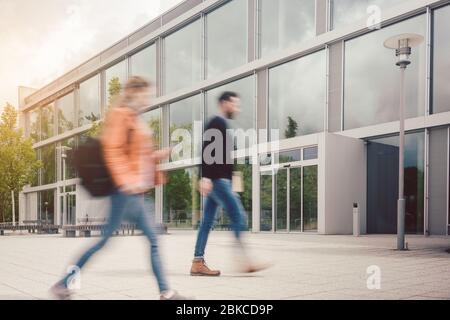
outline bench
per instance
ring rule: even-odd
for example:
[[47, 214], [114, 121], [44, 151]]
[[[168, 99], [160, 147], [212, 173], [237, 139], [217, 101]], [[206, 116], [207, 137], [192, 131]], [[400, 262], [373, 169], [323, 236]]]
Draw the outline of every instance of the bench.
[[[76, 237], [76, 232], [78, 231], [80, 237], [91, 237], [92, 231], [99, 231], [103, 235], [105, 231], [106, 225], [102, 224], [86, 224], [82, 225], [71, 225], [63, 226], [64, 234], [67, 237]], [[125, 236], [125, 232], [129, 235], [133, 235], [136, 228], [136, 224], [123, 224], [113, 233], [118, 236], [120, 232]]]
[[0, 223], [0, 235], [5, 235], [5, 230], [16, 231], [27, 231], [30, 233], [37, 233], [41, 234], [43, 233], [50, 234], [54, 234], [59, 232], [59, 226], [52, 224], [43, 224], [41, 220], [28, 220], [20, 224], [13, 225], [12, 223]]

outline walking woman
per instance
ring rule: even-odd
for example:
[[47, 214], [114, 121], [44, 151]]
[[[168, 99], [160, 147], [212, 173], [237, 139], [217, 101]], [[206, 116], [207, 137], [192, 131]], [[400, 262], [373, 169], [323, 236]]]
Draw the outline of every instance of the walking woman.
[[171, 300], [184, 299], [178, 293], [170, 288], [163, 269], [158, 250], [157, 237], [150, 213], [151, 204], [145, 199], [144, 194], [157, 185], [164, 182], [164, 175], [157, 170], [157, 162], [169, 156], [169, 150], [154, 151], [153, 146], [152, 133], [139, 118], [141, 111], [150, 104], [151, 91], [149, 82], [142, 78], [135, 76], [128, 80], [121, 95], [116, 102], [116, 106], [112, 108], [106, 118], [100, 139], [102, 146], [106, 165], [110, 173], [116, 188], [114, 193], [110, 196], [111, 206], [108, 222], [102, 239], [84, 253], [75, 265], [75, 271], [66, 275], [62, 280], [52, 287], [51, 291], [58, 299], [66, 299], [70, 298], [69, 284], [93, 255], [102, 248], [113, 234], [125, 220], [136, 224], [143, 232], [150, 244], [150, 263], [158, 284], [161, 300]]

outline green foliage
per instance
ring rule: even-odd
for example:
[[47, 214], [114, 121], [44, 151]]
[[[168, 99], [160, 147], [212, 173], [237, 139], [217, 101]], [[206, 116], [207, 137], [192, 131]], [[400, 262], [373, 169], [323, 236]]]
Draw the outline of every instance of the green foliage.
[[286, 130], [285, 131], [285, 137], [286, 139], [295, 137], [297, 136], [298, 126], [297, 122], [292, 118], [293, 117], [288, 116], [288, 125]]
[[12, 208], [11, 191], [14, 191], [16, 198], [16, 218], [18, 215], [18, 195], [24, 186], [32, 183], [36, 176], [37, 171], [42, 165], [41, 161], [37, 160], [35, 152], [32, 147], [32, 139], [24, 137], [22, 130], [18, 128], [17, 123], [18, 114], [15, 108], [11, 105], [7, 104], [2, 113], [0, 123], [0, 216], [1, 222], [11, 221], [12, 217]]
[[122, 86], [118, 77], [113, 77], [108, 83], [108, 101], [110, 106], [111, 106], [115, 99], [120, 93]]

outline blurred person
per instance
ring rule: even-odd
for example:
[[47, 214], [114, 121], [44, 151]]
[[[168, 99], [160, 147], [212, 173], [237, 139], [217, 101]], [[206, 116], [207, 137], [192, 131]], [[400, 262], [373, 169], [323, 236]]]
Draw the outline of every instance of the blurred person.
[[116, 230], [120, 228], [122, 221], [126, 220], [136, 224], [143, 232], [150, 244], [150, 263], [158, 284], [161, 300], [176, 300], [185, 298], [169, 287], [158, 250], [157, 237], [150, 212], [151, 204], [144, 194], [165, 180], [163, 173], [157, 170], [157, 163], [169, 155], [170, 149], [153, 151], [152, 133], [144, 123], [140, 121], [139, 116], [145, 107], [149, 106], [151, 94], [149, 82], [142, 78], [136, 76], [129, 79], [125, 86], [124, 91], [117, 100], [107, 116], [100, 137], [105, 163], [116, 189], [110, 197], [111, 205], [108, 221], [102, 239], [83, 254], [74, 267], [74, 271], [70, 272], [60, 281], [52, 287], [51, 291], [58, 299], [69, 299], [71, 294], [70, 285], [79, 272], [92, 256], [104, 246]]
[[[242, 240], [242, 231], [246, 220], [245, 212], [238, 194], [232, 190], [233, 163], [232, 153], [234, 149], [233, 143], [234, 139], [231, 135], [227, 133], [228, 128], [228, 121], [234, 118], [239, 111], [240, 96], [234, 92], [223, 92], [219, 98], [218, 104], [219, 108], [219, 115], [211, 118], [204, 132], [213, 137], [217, 134], [221, 136], [221, 143], [214, 138], [209, 141], [204, 140], [202, 152], [202, 178], [199, 183], [199, 191], [205, 198], [203, 214], [196, 241], [194, 256], [190, 272], [191, 276], [220, 276], [221, 272], [218, 270], [213, 270], [208, 267], [204, 258], [205, 250], [211, 228], [213, 227], [219, 207], [222, 207], [228, 215], [231, 221], [231, 226], [239, 248], [244, 261], [241, 271], [245, 273], [251, 273], [260, 271], [266, 268], [267, 266], [253, 264], [246, 254]], [[213, 142], [218, 147], [222, 149], [210, 153]], [[215, 160], [211, 161], [213, 157]]]

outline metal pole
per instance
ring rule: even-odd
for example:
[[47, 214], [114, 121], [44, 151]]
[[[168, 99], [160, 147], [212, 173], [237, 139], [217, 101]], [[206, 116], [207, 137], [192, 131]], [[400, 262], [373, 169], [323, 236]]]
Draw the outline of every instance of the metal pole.
[[14, 190], [11, 191], [12, 201], [12, 225], [15, 226], [15, 203]]
[[405, 250], [405, 210], [404, 187], [404, 159], [405, 137], [405, 121], [404, 117], [405, 101], [405, 74], [406, 66], [401, 66], [400, 97], [400, 115], [399, 156], [399, 187], [398, 210], [398, 215], [397, 238], [397, 250]]

